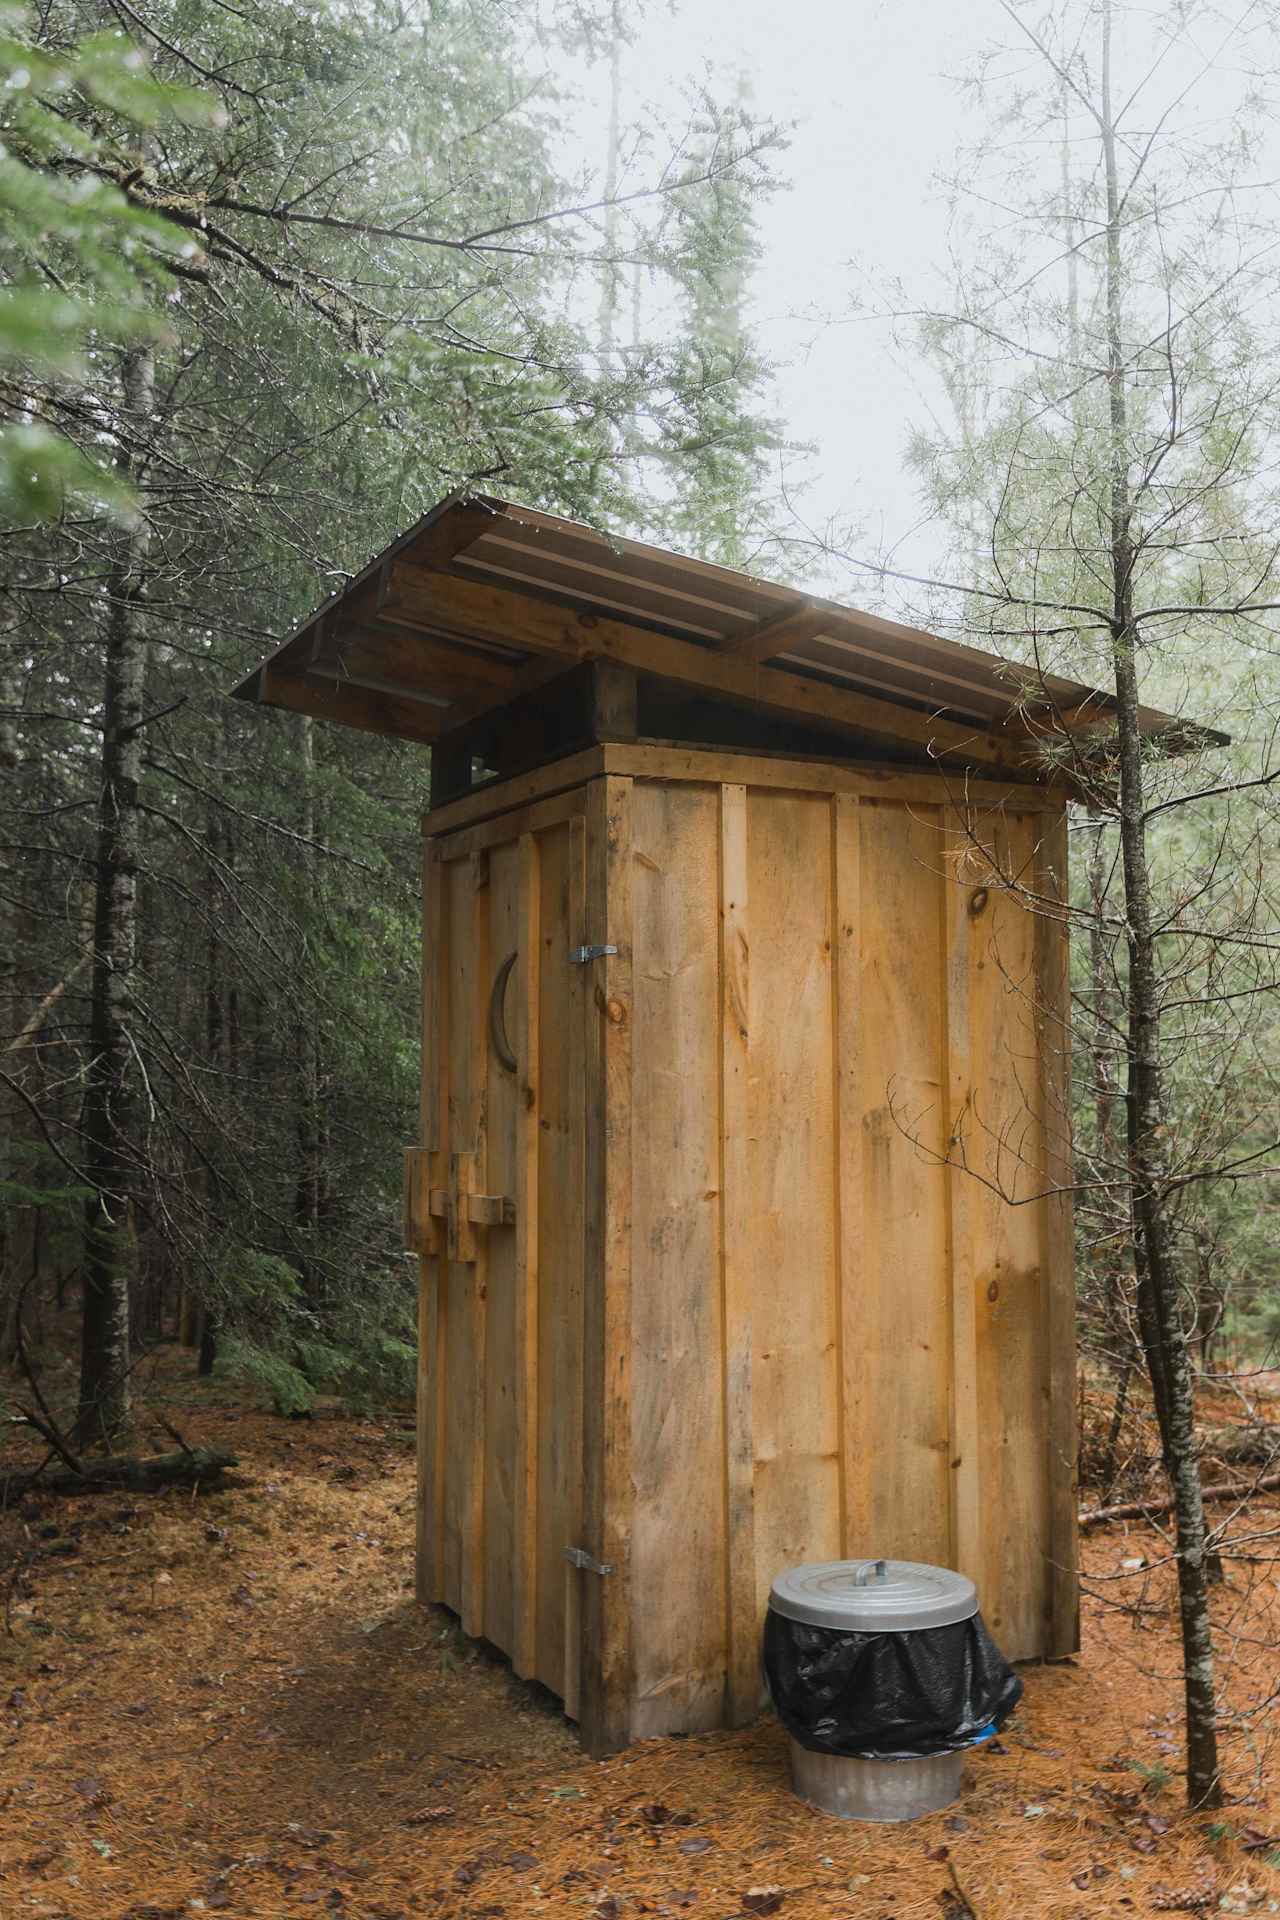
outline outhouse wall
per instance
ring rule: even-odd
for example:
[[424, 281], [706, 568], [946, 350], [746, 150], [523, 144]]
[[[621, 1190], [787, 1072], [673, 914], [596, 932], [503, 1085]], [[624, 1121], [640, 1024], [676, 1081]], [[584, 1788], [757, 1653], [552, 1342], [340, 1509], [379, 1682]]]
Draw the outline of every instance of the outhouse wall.
[[[435, 1147], [410, 1198], [424, 1257], [420, 1586], [563, 1696], [593, 1745], [744, 1720], [760, 1706], [759, 1635], [772, 1576], [795, 1562], [874, 1553], [946, 1563], [974, 1576], [991, 1629], [1012, 1658], [1061, 1653], [1075, 1647], [1073, 1282], [1068, 1187], [1066, 974], [1064, 813], [1039, 789], [674, 748], [617, 745], [520, 782], [458, 803], [430, 821], [423, 1143]], [[514, 1075], [497, 1061], [488, 1005], [495, 969], [515, 949], [509, 1023]], [[480, 1197], [472, 1261], [451, 1261], [449, 1212], [468, 1185]], [[619, 951], [570, 965], [570, 948], [593, 942]], [[576, 1547], [609, 1573], [565, 1562]]]

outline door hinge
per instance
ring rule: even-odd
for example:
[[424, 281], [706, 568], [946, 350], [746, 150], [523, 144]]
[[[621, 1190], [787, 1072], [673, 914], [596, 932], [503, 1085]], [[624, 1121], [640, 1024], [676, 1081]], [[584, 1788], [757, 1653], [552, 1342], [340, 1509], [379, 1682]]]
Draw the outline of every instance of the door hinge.
[[584, 964], [596, 958], [617, 955], [619, 950], [615, 944], [595, 944], [579, 946], [570, 950], [570, 962], [576, 964]]
[[564, 1550], [564, 1557], [571, 1564], [580, 1569], [590, 1571], [600, 1576], [607, 1576], [613, 1572], [613, 1566], [598, 1561], [581, 1548], [571, 1547]]

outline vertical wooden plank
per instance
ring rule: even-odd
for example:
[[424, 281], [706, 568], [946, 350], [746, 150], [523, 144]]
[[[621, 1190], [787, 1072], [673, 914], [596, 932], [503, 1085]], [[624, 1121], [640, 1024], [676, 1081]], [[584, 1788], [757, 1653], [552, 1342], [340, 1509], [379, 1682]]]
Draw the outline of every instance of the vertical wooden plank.
[[747, 840], [752, 939], [748, 1029], [748, 1188], [751, 1206], [753, 1355], [752, 1414], [755, 1461], [754, 1535], [756, 1548], [757, 1620], [762, 1622], [771, 1580], [788, 1564], [838, 1558], [841, 1538], [835, 1267], [836, 1212], [831, 1149], [833, 1114], [830, 802], [826, 794], [778, 792], [752, 787], [747, 796]]
[[563, 1623], [563, 1675], [562, 1706], [567, 1718], [578, 1723], [582, 1717], [581, 1692], [582, 1664], [582, 1570], [565, 1560], [560, 1570], [564, 1586]]
[[592, 738], [601, 741], [635, 741], [637, 733], [638, 676], [634, 669], [612, 661], [597, 659], [591, 663]]
[[517, 1675], [530, 1678], [536, 1670], [538, 1387], [539, 1184], [538, 1175], [540, 1092], [539, 981], [542, 964], [538, 837], [526, 832], [519, 839], [516, 926], [519, 957], [514, 975], [515, 997], [514, 1050], [518, 1065], [513, 1195], [516, 1204], [514, 1298], [515, 1400], [516, 1450], [512, 1498], [512, 1662]]
[[1048, 1357], [1043, 1274], [1040, 1064], [1035, 957], [1036, 918], [997, 875], [1035, 875], [1034, 818], [1008, 810], [977, 821], [977, 835], [993, 852], [992, 869], [985, 875], [975, 862], [970, 900], [969, 1010], [973, 1088], [968, 1131], [969, 1199], [977, 1264], [974, 1289], [979, 1425], [982, 1462], [982, 1568], [978, 1581], [984, 1616], [1010, 1658], [1035, 1657], [1045, 1646], [1045, 1604], [1049, 1593]]
[[[486, 1255], [484, 1394], [485, 1471], [483, 1505], [485, 1638], [514, 1657], [515, 1630], [513, 1573], [516, 1538], [516, 1486], [520, 1475], [518, 1307], [517, 1230], [513, 1220], [477, 1228]], [[483, 1004], [486, 1017], [486, 1163], [482, 1191], [514, 1202], [517, 1198], [519, 1113], [523, 1105], [518, 1078], [503, 1065], [488, 1033], [489, 1000], [500, 969], [514, 951], [519, 956], [519, 855], [515, 838], [489, 848], [489, 968]], [[513, 966], [504, 986], [508, 1044], [519, 1030], [514, 1004], [521, 989]]]
[[750, 956], [746, 786], [731, 782], [720, 787], [720, 954], [721, 1068], [720, 1117], [721, 1265], [726, 1533], [727, 1717], [731, 1725], [745, 1725], [758, 1713], [761, 1695], [755, 1535], [755, 1446], [752, 1414], [753, 1332], [752, 1204], [749, 1139]]
[[974, 1144], [970, 995], [970, 936], [976, 892], [965, 856], [969, 844], [964, 815], [957, 815], [954, 830], [940, 846], [940, 948], [943, 977], [943, 1085], [946, 1089], [946, 1154], [950, 1166], [946, 1186], [950, 1345], [950, 1417], [951, 1565], [979, 1583], [982, 1578], [982, 1509], [976, 1304], [978, 1261], [975, 1176], [966, 1159]]
[[449, 1207], [447, 1222], [447, 1247], [450, 1260], [460, 1265], [468, 1266], [474, 1263], [476, 1252], [476, 1230], [465, 1204], [471, 1194], [483, 1191], [483, 1185], [478, 1176], [475, 1153], [463, 1150], [448, 1155], [449, 1171], [448, 1181]]
[[558, 1562], [547, 1569], [552, 1580], [558, 1571], [563, 1596], [561, 1631], [561, 1690], [566, 1717], [581, 1720], [584, 1660], [582, 1570], [565, 1558], [565, 1549], [581, 1546], [585, 1533], [584, 1395], [586, 1390], [586, 1297], [589, 1285], [585, 1245], [586, 1221], [592, 1208], [587, 1191], [589, 1156], [585, 1143], [591, 1107], [587, 1060], [590, 975], [570, 954], [589, 939], [587, 821], [577, 816], [568, 825], [568, 904], [565, 948], [553, 956], [570, 983], [562, 1044], [566, 1066], [567, 1145], [572, 1158], [572, 1178], [579, 1183], [577, 1204], [571, 1216], [572, 1246], [563, 1250], [572, 1260], [573, 1286], [562, 1294], [561, 1369], [555, 1392], [561, 1444], [557, 1450], [563, 1476], [556, 1488]]
[[836, 1203], [836, 1317], [839, 1394], [838, 1430], [841, 1557], [855, 1557], [871, 1551], [870, 1484], [875, 1457], [858, 1425], [865, 1406], [863, 1308], [866, 1279], [863, 1263], [863, 1172], [862, 1168], [860, 943], [861, 939], [861, 855], [858, 797], [836, 793], [831, 799], [832, 913], [833, 943], [832, 992], [834, 1093], [833, 1180]]
[[454, 1207], [462, 1256], [466, 1307], [465, 1376], [457, 1384], [467, 1406], [461, 1432], [467, 1458], [460, 1464], [465, 1488], [461, 1548], [461, 1618], [464, 1631], [475, 1638], [485, 1635], [484, 1578], [484, 1497], [486, 1470], [486, 1394], [485, 1371], [488, 1262], [488, 1232], [474, 1229], [464, 1216], [467, 1194], [487, 1190], [487, 998], [492, 969], [489, 942], [489, 855], [487, 851], [469, 857], [471, 967], [467, 1002], [454, 1016], [466, 1025], [468, 1112], [461, 1134], [465, 1151], [450, 1155], [458, 1171], [454, 1184]]
[[712, 785], [638, 780], [632, 794], [632, 919], [633, 931], [632, 1103], [637, 1120], [632, 1141], [630, 1469], [631, 1495], [632, 1739], [723, 1724], [726, 1676], [724, 1434], [721, 1242], [719, 799]]
[[631, 1561], [630, 1380], [632, 1167], [632, 781], [608, 775], [589, 784], [587, 818], [587, 892], [589, 939], [617, 950], [589, 963], [592, 978], [586, 1004], [586, 1169], [583, 1484], [587, 1550], [613, 1570], [607, 1576], [583, 1573], [582, 1726], [588, 1749], [598, 1755], [624, 1745], [629, 1737], [632, 1679], [630, 1565]]
[[[1049, 1591], [1046, 1654], [1052, 1657], [1074, 1652], [1079, 1648], [1076, 1387], [1076, 1303], [1072, 1193], [1073, 1166], [1070, 1120], [1070, 1043], [1069, 950], [1066, 920], [1054, 918], [1051, 910], [1036, 916], [1036, 950], [1042, 1090], [1042, 1160], [1046, 1191], [1042, 1212], [1043, 1317], [1046, 1332], [1049, 1468]], [[1062, 809], [1037, 817], [1037, 892], [1042, 900], [1064, 903], [1069, 899], [1067, 816]]]
[[462, 1617], [470, 1578], [467, 1562], [472, 1543], [477, 1367], [474, 1339], [475, 1266], [469, 1259], [473, 1231], [459, 1216], [459, 1180], [472, 1181], [465, 1159], [473, 1145], [476, 1107], [474, 1025], [483, 956], [476, 943], [473, 872], [466, 858], [443, 863], [449, 933], [446, 1016], [441, 1035], [448, 1061], [446, 1118], [447, 1152], [441, 1156], [442, 1184], [448, 1195], [446, 1247], [440, 1303], [443, 1338], [443, 1601]]
[[[417, 1451], [415, 1595], [421, 1605], [443, 1599], [444, 1441], [445, 1389], [443, 1295], [446, 1285], [443, 1234], [435, 1235], [436, 1255], [419, 1258], [417, 1398]], [[443, 865], [428, 839], [423, 850], [423, 1035], [420, 1089], [421, 1142], [429, 1154], [428, 1187], [436, 1157], [445, 1146], [441, 1115], [447, 1111], [446, 1054], [441, 1042], [447, 1013], [446, 977], [448, 938]]]
[[437, 1222], [430, 1212], [429, 1154], [423, 1147], [405, 1147], [403, 1157], [402, 1242], [405, 1249], [420, 1256], [429, 1256], [435, 1252], [438, 1240]]
[[445, 1019], [445, 944], [443, 867], [437, 843], [424, 837], [422, 875], [422, 1047], [420, 1081], [420, 1143], [429, 1150], [438, 1151], [445, 1145], [441, 1135], [442, 1102], [448, 1098], [445, 1080], [446, 1054], [443, 1042]]
[[538, 881], [541, 960], [533, 989], [538, 995], [537, 1293], [535, 1553], [535, 1675], [569, 1704], [576, 1700], [577, 1640], [572, 1674], [566, 1679], [566, 1607], [572, 1598], [565, 1549], [581, 1544], [582, 1466], [584, 1072], [586, 968], [571, 963], [570, 950], [585, 939], [583, 899], [585, 847], [584, 822], [580, 815], [539, 835]]
[[859, 1339], [863, 1348], [858, 1438], [874, 1455], [867, 1509], [868, 1532], [855, 1551], [945, 1564], [951, 1549], [949, 1325], [943, 1116], [948, 1092], [941, 1083], [942, 1023], [938, 950], [942, 844], [937, 809], [877, 800], [860, 805], [863, 1170], [863, 1262], [867, 1277]]

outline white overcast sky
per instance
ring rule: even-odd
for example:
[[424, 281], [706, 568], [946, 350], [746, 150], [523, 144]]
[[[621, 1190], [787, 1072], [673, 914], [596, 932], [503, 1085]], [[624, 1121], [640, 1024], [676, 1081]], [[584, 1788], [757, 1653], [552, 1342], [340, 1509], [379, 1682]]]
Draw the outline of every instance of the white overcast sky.
[[[914, 574], [951, 573], [944, 530], [925, 521], [919, 484], [905, 460], [908, 437], [947, 409], [937, 378], [894, 345], [887, 322], [850, 314], [856, 293], [880, 305], [901, 285], [911, 303], [950, 305], [954, 292], [947, 176], [990, 123], [961, 83], [997, 48], [999, 80], [1040, 90], [1045, 72], [998, 0], [647, 0], [628, 15], [630, 38], [622, 57], [623, 121], [653, 113], [678, 127], [690, 86], [702, 83], [724, 104], [744, 78], [752, 113], [790, 125], [790, 147], [775, 163], [785, 186], [758, 210], [763, 253], [746, 318], [776, 373], [772, 404], [788, 437], [812, 444], [799, 503], [805, 525], [820, 532], [842, 525], [857, 529], [851, 550]], [[1167, 39], [1139, 0], [1115, 10], [1117, 97], [1136, 89], [1130, 122], [1159, 149], [1192, 153], [1198, 143], [1239, 141], [1241, 103], [1253, 87], [1259, 128], [1242, 202], [1263, 255], [1280, 240], [1280, 69], [1270, 35], [1271, 10], [1246, 0], [1191, 6], [1183, 31]], [[808, 579], [813, 588], [941, 630], [956, 611], [955, 597], [876, 577], [833, 559]], [[970, 236], [993, 218], [1012, 246], [1023, 193], [1056, 190], [1061, 148], [1057, 133], [1030, 157], [1031, 180], [1011, 189], [1002, 150], [993, 150], [975, 187]], [[587, 168], [599, 189], [607, 142], [608, 62], [564, 72], [582, 104], [562, 155], [569, 172]], [[1027, 278], [1040, 294], [1067, 293], [1059, 238], [1025, 235]], [[1167, 647], [1161, 654], [1160, 703], [1180, 707], [1182, 667]], [[1085, 115], [1066, 135], [1082, 169], [1097, 166], [1096, 139]], [[1202, 660], [1185, 665], [1197, 682], [1196, 709], [1206, 716]], [[1251, 323], [1280, 335], [1275, 312]], [[1011, 357], [1003, 371], [1014, 380], [1021, 368]]]
[[[915, 301], [952, 290], [946, 175], [981, 131], [961, 81], [975, 72], [979, 56], [1003, 47], [998, 69], [1003, 82], [1040, 87], [1045, 71], [996, 0], [668, 0], [625, 1], [630, 37], [622, 58], [623, 120], [653, 111], [678, 126], [682, 93], [703, 80], [720, 101], [732, 101], [739, 75], [747, 81], [751, 111], [790, 126], [791, 147], [775, 161], [785, 187], [759, 207], [763, 254], [747, 314], [756, 338], [776, 369], [775, 406], [787, 435], [814, 446], [801, 505], [808, 525], [856, 524], [861, 553], [886, 553], [904, 570], [932, 571], [942, 552], [941, 530], [922, 524], [918, 486], [904, 459], [908, 433], [945, 404], [934, 376], [894, 348], [886, 321], [849, 315], [856, 291], [881, 303], [897, 284]], [[1166, 42], [1141, 5], [1116, 8], [1116, 75], [1121, 98], [1137, 83], [1139, 125], [1160, 124], [1159, 141], [1234, 133], [1248, 70], [1272, 129], [1255, 153], [1256, 180], [1267, 180], [1280, 232], [1280, 85], [1265, 10], [1246, 0], [1226, 0], [1225, 6], [1193, 6], [1184, 32]], [[600, 170], [606, 148], [608, 66], [605, 60], [571, 74], [583, 104], [564, 159]], [[873, 603], [879, 589], [866, 576], [843, 570], [825, 575], [828, 589]], [[1052, 281], [1061, 272], [1058, 241], [1042, 237], [1038, 262]], [[995, 155], [982, 185], [998, 199], [1008, 191]], [[1092, 128], [1080, 126], [1082, 165], [1097, 163]], [[1057, 139], [1046, 145], [1047, 186], [1057, 186]], [[901, 606], [902, 589], [886, 586], [888, 600]], [[1262, 200], [1246, 195], [1256, 217]]]
[[[732, 99], [736, 76], [745, 76], [753, 113], [792, 125], [790, 148], [775, 163], [787, 186], [760, 207], [763, 252], [749, 316], [756, 338], [776, 369], [776, 408], [788, 436], [814, 446], [801, 505], [811, 524], [859, 521], [871, 548], [907, 540], [919, 516], [915, 484], [902, 459], [908, 424], [923, 420], [932, 395], [895, 357], [885, 326], [875, 321], [842, 321], [863, 265], [882, 283], [899, 279], [920, 289], [935, 276], [946, 245], [946, 208], [936, 180], [966, 137], [965, 112], [955, 80], [978, 48], [999, 34], [1000, 15], [995, 0], [972, 0], [960, 8], [929, 0], [782, 0], [683, 0], [673, 11], [654, 3], [630, 16], [632, 40], [622, 56], [624, 120], [652, 107], [674, 121], [683, 89], [704, 79], [719, 99]], [[598, 160], [604, 150], [608, 76], [604, 63], [574, 77], [586, 96], [581, 149]], [[926, 532], [917, 559], [935, 544]]]

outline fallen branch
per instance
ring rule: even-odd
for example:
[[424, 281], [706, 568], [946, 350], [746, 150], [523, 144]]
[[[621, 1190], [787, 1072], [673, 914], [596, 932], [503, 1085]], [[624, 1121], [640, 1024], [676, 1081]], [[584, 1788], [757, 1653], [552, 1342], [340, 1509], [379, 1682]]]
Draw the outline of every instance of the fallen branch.
[[1215, 1457], [1227, 1468], [1253, 1467], [1272, 1468], [1280, 1458], [1280, 1433], [1271, 1423], [1253, 1423], [1227, 1428], [1202, 1428], [1199, 1435], [1202, 1455]]
[[947, 1860], [948, 1872], [955, 1890], [953, 1895], [946, 1892], [941, 1896], [946, 1920], [978, 1920], [978, 1915], [970, 1897], [959, 1879], [953, 1861]]
[[38, 1470], [0, 1475], [0, 1503], [8, 1503], [34, 1488], [58, 1494], [85, 1494], [117, 1490], [149, 1493], [174, 1484], [197, 1486], [216, 1481], [224, 1470], [238, 1465], [238, 1457], [226, 1451], [199, 1448], [151, 1457], [119, 1456], [83, 1460], [79, 1470], [44, 1474]]
[[28, 1426], [42, 1437], [51, 1449], [51, 1453], [62, 1459], [69, 1472], [78, 1475], [82, 1471], [80, 1461], [68, 1451], [56, 1427], [26, 1408], [21, 1408], [13, 1423]]
[[34, 1040], [49, 1013], [68, 988], [87, 967], [91, 954], [85, 953], [62, 981], [50, 989], [25, 1024], [0, 1052], [7, 1054], [23, 1050]]
[[[1136, 1501], [1089, 1510], [1079, 1515], [1079, 1527], [1083, 1531], [1114, 1521], [1131, 1519], [1146, 1520], [1167, 1516], [1173, 1511], [1173, 1499], [1167, 1498], [1161, 1501]], [[1243, 1500], [1259, 1492], [1280, 1490], [1280, 1471], [1251, 1480], [1230, 1482], [1203, 1488], [1202, 1499], [1206, 1503], [1228, 1500]]]

